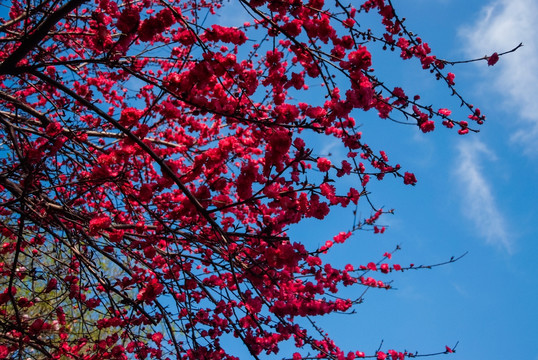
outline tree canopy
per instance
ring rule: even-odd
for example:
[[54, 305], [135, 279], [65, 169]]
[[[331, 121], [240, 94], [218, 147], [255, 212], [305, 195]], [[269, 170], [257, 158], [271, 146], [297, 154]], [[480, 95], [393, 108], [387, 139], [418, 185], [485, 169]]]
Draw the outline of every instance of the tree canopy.
[[[317, 0], [239, 0], [234, 6], [238, 18], [250, 19], [234, 26], [224, 25], [219, 13], [226, 4], [210, 0], [144, 0], [123, 2], [114, 0], [12, 0], [0, 9], [0, 271], [0, 358], [61, 359], [236, 359], [238, 343], [255, 359], [274, 353], [287, 358], [350, 359], [364, 357], [400, 359], [416, 356], [403, 350], [382, 349], [371, 355], [359, 349], [345, 351], [314, 322], [315, 317], [354, 310], [367, 288], [390, 289], [390, 273], [412, 268], [392, 262], [390, 252], [381, 259], [351, 259], [343, 269], [328, 263], [323, 256], [361, 230], [386, 231], [377, 220], [390, 210], [376, 206], [368, 191], [369, 182], [390, 177], [410, 186], [418, 181], [411, 171], [391, 162], [383, 150], [369, 147], [358, 126], [363, 111], [377, 112], [379, 119], [413, 125], [426, 134], [441, 125], [463, 135], [483, 124], [485, 117], [455, 90], [455, 75], [444, 68], [451, 63], [433, 56], [427, 43], [409, 30], [389, 0], [369, 0], [359, 4]], [[403, 86], [377, 76], [371, 49], [386, 49], [386, 61], [414, 61], [418, 71], [426, 70], [462, 104], [455, 117], [448, 108], [422, 103], [419, 94], [408, 94]], [[289, 227], [308, 218], [323, 220], [334, 207], [346, 207], [357, 215], [353, 226], [335, 230], [334, 238], [309, 241], [288, 237]], [[345, 150], [346, 158], [338, 161], [318, 151], [320, 144], [331, 139]], [[342, 287], [355, 287], [356, 298], [339, 297]], [[297, 351], [289, 354], [279, 353], [279, 345], [293, 343]], [[482, 59], [493, 65], [498, 59], [497, 53]], [[379, 25], [368, 29], [362, 25], [365, 21]], [[438, 353], [453, 352], [449, 346]]]

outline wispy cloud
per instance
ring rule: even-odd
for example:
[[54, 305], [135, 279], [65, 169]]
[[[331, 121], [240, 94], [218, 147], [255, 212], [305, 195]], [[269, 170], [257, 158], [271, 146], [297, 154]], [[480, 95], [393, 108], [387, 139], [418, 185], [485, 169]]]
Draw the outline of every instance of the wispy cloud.
[[492, 191], [492, 186], [485, 175], [481, 164], [487, 161], [495, 161], [495, 155], [482, 143], [477, 140], [462, 141], [458, 146], [459, 156], [459, 164], [457, 165], [456, 174], [461, 186], [463, 212], [468, 219], [473, 222], [480, 236], [484, 238], [488, 244], [495, 246], [510, 253], [513, 251], [513, 241], [507, 229], [507, 223], [504, 216], [498, 208], [495, 198]]
[[488, 79], [489, 84], [494, 83], [493, 90], [504, 99], [504, 107], [518, 115], [521, 120], [515, 123], [514, 134], [511, 141], [520, 143], [528, 155], [538, 156], [538, 102], [535, 97], [538, 92], [538, 40], [538, 28], [535, 23], [538, 18], [538, 2], [534, 0], [494, 0], [482, 8], [482, 13], [475, 18], [479, 19], [476, 23], [461, 29], [460, 34], [466, 41], [467, 56], [478, 56], [489, 55], [496, 51], [509, 50], [521, 42], [525, 45], [516, 52], [503, 57], [496, 66], [498, 71], [488, 73], [495, 79]]

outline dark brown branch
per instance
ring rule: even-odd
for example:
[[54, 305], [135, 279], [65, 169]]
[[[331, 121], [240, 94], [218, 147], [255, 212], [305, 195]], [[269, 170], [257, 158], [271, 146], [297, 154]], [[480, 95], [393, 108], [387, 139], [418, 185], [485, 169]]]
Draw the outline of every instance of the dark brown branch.
[[55, 11], [40, 24], [27, 38], [22, 40], [21, 45], [5, 60], [0, 65], [0, 74], [9, 74], [14, 71], [18, 62], [25, 58], [28, 54], [33, 49], [48, 35], [51, 28], [61, 20], [69, 13], [84, 3], [89, 0], [72, 0], [67, 3]]
[[[490, 56], [484, 56], [484, 57], [467, 60], [454, 61], [442, 60], [441, 61], [446, 64], [451, 65], [461, 64], [474, 62], [488, 60]], [[500, 53], [498, 53], [498, 56], [502, 56], [516, 51], [523, 46], [523, 42], [517, 45], [517, 46], [510, 50]]]

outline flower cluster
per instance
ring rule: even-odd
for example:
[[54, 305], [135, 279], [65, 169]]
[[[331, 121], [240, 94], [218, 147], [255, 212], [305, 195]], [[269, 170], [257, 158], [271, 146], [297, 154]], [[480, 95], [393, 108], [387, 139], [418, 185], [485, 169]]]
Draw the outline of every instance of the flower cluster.
[[[352, 312], [363, 296], [353, 297], [353, 289], [391, 289], [391, 276], [408, 268], [390, 263], [391, 253], [373, 262], [364, 253], [343, 267], [327, 261], [335, 248], [345, 248], [360, 229], [381, 235], [389, 228], [378, 223], [391, 211], [377, 206], [371, 183], [393, 177], [407, 185], [417, 185], [417, 178], [384, 151], [367, 145], [368, 133], [359, 133], [357, 120], [365, 110], [384, 120], [410, 121], [425, 133], [435, 131], [435, 119], [465, 135], [486, 119], [479, 109], [460, 99], [470, 112], [465, 122], [453, 119], [460, 113], [430, 106], [376, 72], [375, 44], [398, 51], [402, 59], [418, 59], [417, 71], [428, 70], [456, 95], [454, 74], [444, 72], [445, 62], [433, 55], [430, 45], [406, 29], [389, 0], [368, 0], [360, 4], [263, 0], [241, 1], [237, 17], [248, 16], [250, 21], [234, 26], [222, 26], [221, 7], [230, 5], [218, 0], [64, 1], [12, 1], [0, 22], [0, 203], [0, 273], [0, 358], [107, 359], [236, 359], [238, 341], [256, 358], [278, 353], [282, 344], [295, 344], [298, 350], [292, 358], [352, 359], [365, 357], [400, 360], [411, 355], [391, 350], [367, 354], [358, 350], [344, 352], [333, 338], [315, 326], [312, 317]], [[339, 221], [331, 238], [290, 238], [289, 229], [299, 222], [328, 219], [334, 209], [348, 207], [355, 216], [349, 224]], [[364, 29], [363, 18], [378, 19], [380, 31]], [[500, 57], [496, 52], [483, 60], [493, 66]]]

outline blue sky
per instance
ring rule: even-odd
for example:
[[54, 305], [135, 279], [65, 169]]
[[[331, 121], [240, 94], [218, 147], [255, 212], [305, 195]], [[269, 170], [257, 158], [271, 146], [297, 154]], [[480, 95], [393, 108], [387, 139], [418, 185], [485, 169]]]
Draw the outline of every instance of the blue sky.
[[[391, 228], [382, 237], [359, 233], [354, 238], [357, 244], [353, 258], [363, 258], [362, 254], [381, 253], [395, 244], [402, 244], [403, 250], [395, 256], [395, 262], [433, 263], [469, 251], [468, 255], [458, 262], [432, 271], [400, 274], [393, 279], [398, 291], [370, 293], [354, 315], [327, 320], [333, 335], [347, 344], [358, 344], [371, 352], [376, 350], [381, 340], [389, 347], [422, 352], [432, 352], [460, 341], [453, 359], [538, 359], [538, 263], [536, 259], [538, 252], [538, 165], [538, 31], [534, 23], [538, 17], [538, 3], [532, 0], [460, 1], [403, 1], [394, 3], [401, 16], [406, 17], [408, 27], [429, 42], [435, 54], [448, 60], [474, 58], [511, 49], [523, 41], [524, 47], [500, 60], [493, 68], [484, 62], [454, 66], [457, 87], [466, 98], [481, 108], [488, 118], [480, 133], [462, 137], [441, 128], [430, 134], [421, 134], [414, 128], [409, 129], [386, 123], [381, 125], [392, 129], [379, 135], [379, 123], [370, 127], [369, 120], [363, 121], [365, 138], [371, 136], [380, 147], [390, 141], [388, 154], [416, 173], [419, 182], [415, 188], [379, 185], [375, 190], [377, 202], [396, 209], [395, 216], [383, 219]], [[415, 89], [433, 103], [442, 105], [449, 94], [425, 74], [418, 76], [413, 71], [400, 76], [406, 86]], [[347, 249], [336, 256], [347, 257], [354, 251]], [[334, 225], [325, 223], [319, 227], [330, 227]]]
[[[371, 186], [375, 203], [396, 210], [395, 215], [381, 219], [390, 229], [381, 236], [359, 231], [343, 248], [335, 248], [330, 258], [335, 263], [368, 263], [401, 243], [402, 250], [394, 256], [394, 263], [434, 264], [468, 252], [466, 256], [456, 263], [432, 270], [391, 275], [397, 291], [370, 291], [355, 315], [340, 315], [318, 319], [318, 325], [322, 325], [345, 349], [358, 349], [373, 354], [383, 339], [384, 347], [423, 353], [441, 351], [459, 341], [456, 354], [450, 359], [538, 359], [538, 228], [538, 100], [538, 30], [534, 23], [538, 17], [538, 4], [533, 0], [462, 1], [458, 0], [409, 0], [394, 3], [399, 14], [407, 18], [407, 26], [428, 42], [437, 56], [449, 60], [476, 58], [511, 49], [521, 42], [525, 45], [515, 53], [505, 56], [493, 68], [482, 62], [455, 66], [457, 89], [489, 117], [479, 133], [461, 136], [440, 126], [434, 133], [423, 134], [415, 127], [407, 127], [377, 119], [375, 114], [356, 114], [365, 138], [373, 148], [386, 150], [389, 157], [415, 173], [419, 181], [416, 187], [405, 187], [399, 182], [387, 180]], [[427, 104], [451, 108], [464, 119], [467, 113], [457, 111], [458, 103], [450, 97], [449, 91], [415, 63], [394, 67], [399, 61], [395, 57], [389, 62], [374, 62], [376, 69], [412, 93], [420, 93]], [[351, 208], [335, 213], [324, 222], [311, 221], [291, 229], [292, 239], [322, 244], [339, 231], [349, 229], [352, 223]], [[339, 150], [330, 141], [317, 144], [317, 154], [331, 153], [338, 160]]]

